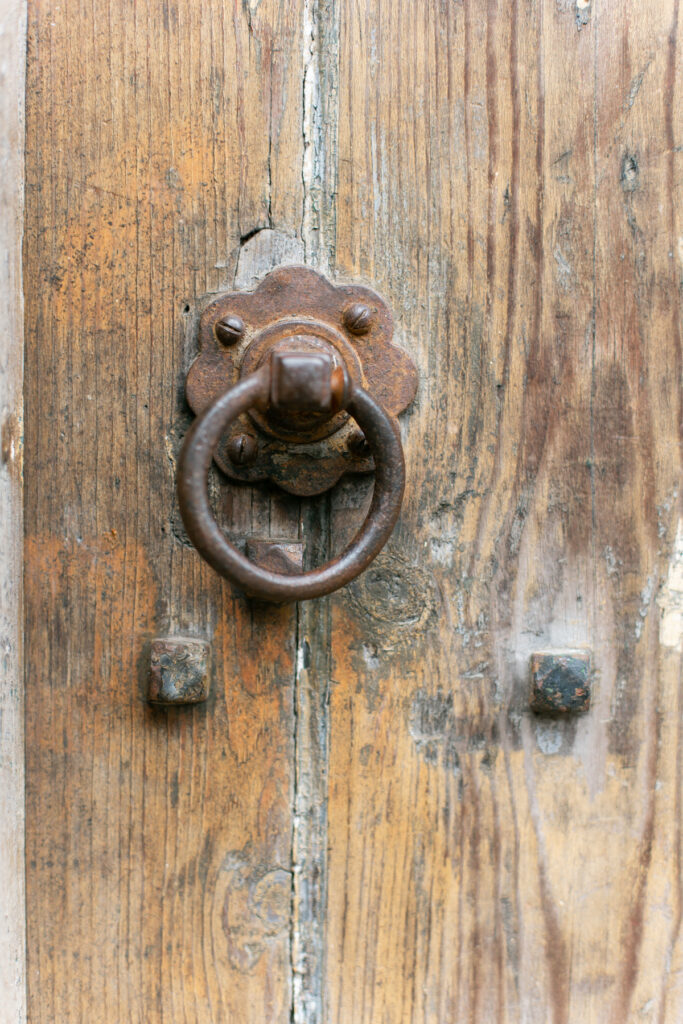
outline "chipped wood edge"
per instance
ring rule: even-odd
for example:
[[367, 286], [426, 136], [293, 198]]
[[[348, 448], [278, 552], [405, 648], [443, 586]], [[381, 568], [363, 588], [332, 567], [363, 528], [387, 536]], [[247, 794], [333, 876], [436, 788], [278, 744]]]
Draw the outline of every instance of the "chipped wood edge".
[[24, 840], [24, 758], [22, 648], [22, 570], [23, 536], [22, 498], [23, 332], [22, 249], [24, 185], [24, 121], [27, 0], [0, 0], [0, 211], [0, 292], [4, 295], [5, 325], [0, 335], [0, 521], [3, 531], [0, 558], [0, 817], [0, 877], [2, 925], [0, 932], [0, 1019], [3, 1024], [17, 1024], [26, 1020], [26, 956]]

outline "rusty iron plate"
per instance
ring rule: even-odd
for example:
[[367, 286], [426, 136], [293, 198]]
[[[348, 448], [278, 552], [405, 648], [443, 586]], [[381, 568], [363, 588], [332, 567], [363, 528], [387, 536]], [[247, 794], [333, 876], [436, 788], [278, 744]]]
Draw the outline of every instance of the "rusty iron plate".
[[[326, 353], [338, 367], [345, 369], [349, 379], [367, 391], [393, 419], [413, 401], [417, 386], [417, 370], [408, 355], [392, 343], [393, 319], [387, 303], [372, 289], [359, 285], [335, 286], [312, 268], [293, 266], [278, 269], [268, 274], [254, 291], [224, 294], [211, 303], [202, 314], [199, 329], [199, 353], [187, 376], [186, 393], [191, 410], [198, 415], [229, 388], [270, 360], [274, 352], [297, 351]], [[374, 464], [353, 421], [344, 410], [331, 416], [312, 411], [284, 417], [281, 410], [254, 408], [241, 415], [220, 440], [214, 455], [216, 463], [227, 476], [250, 483], [270, 479], [289, 492], [298, 495], [316, 495], [332, 487], [345, 472], [371, 472]]]

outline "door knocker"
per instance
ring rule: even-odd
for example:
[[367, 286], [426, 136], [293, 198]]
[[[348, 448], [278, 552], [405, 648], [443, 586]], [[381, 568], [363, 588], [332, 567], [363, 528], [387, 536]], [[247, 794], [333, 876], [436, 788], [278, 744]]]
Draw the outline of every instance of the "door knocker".
[[[390, 537], [401, 507], [405, 478], [404, 461], [396, 417], [411, 403], [417, 388], [416, 368], [407, 354], [392, 344], [393, 323], [389, 307], [376, 292], [361, 286], [336, 286], [308, 267], [283, 267], [268, 274], [255, 291], [223, 295], [206, 309], [200, 320], [200, 352], [186, 376], [187, 402], [197, 416], [185, 439], [178, 465], [178, 494], [181, 513], [190, 540], [210, 566], [252, 597], [281, 603], [323, 596], [347, 584], [366, 568]], [[208, 498], [208, 475], [212, 460], [229, 476], [249, 483], [269, 479], [294, 495], [317, 495], [332, 487], [345, 472], [376, 472], [370, 511], [356, 536], [339, 556], [322, 567], [294, 576], [270, 571], [247, 559], [224, 535], [213, 517]]]

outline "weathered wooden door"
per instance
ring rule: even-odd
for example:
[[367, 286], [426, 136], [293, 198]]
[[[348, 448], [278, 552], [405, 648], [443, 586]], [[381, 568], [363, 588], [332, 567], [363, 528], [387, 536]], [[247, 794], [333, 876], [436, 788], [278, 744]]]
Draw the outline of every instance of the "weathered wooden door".
[[[28, 1014], [34, 1024], [424, 1024], [621, 1024], [683, 1020], [682, 763], [681, 293], [683, 276], [683, 68], [680, 0], [202, 0], [96, 0], [86, 3], [29, 0], [26, 98], [25, 365], [26, 866]], [[183, 535], [174, 488], [176, 454], [190, 419], [182, 382], [196, 351], [196, 317], [206, 294], [249, 286], [281, 262], [307, 262], [337, 281], [368, 282], [391, 301], [401, 344], [420, 368], [419, 396], [402, 420], [408, 488], [398, 527], [383, 554], [354, 584], [326, 600], [279, 608], [248, 602], [204, 564]], [[371, 480], [348, 477], [324, 498], [305, 500], [216, 478], [218, 504], [229, 535], [302, 539], [313, 564], [342, 546], [365, 514]], [[177, 632], [211, 640], [212, 695], [204, 706], [158, 711], [144, 700], [150, 639]], [[529, 659], [579, 649], [592, 656], [592, 706], [582, 714], [546, 718], [529, 707]]]

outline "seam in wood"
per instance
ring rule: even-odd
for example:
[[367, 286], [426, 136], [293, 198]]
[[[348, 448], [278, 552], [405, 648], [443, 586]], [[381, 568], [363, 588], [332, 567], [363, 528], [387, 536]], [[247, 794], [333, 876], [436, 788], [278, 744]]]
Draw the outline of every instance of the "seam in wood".
[[[324, 1017], [324, 954], [327, 893], [327, 775], [329, 727], [329, 684], [331, 645], [330, 600], [326, 599], [297, 606], [296, 661], [293, 702], [295, 766], [293, 797], [291, 943], [292, 969], [291, 1024], [321, 1024]], [[339, 10], [337, 0], [305, 0], [302, 96], [302, 134], [303, 142], [301, 235], [306, 263], [328, 272], [334, 265], [336, 122]], [[306, 543], [307, 557], [316, 564], [329, 558], [331, 509], [329, 497], [301, 503], [300, 536]]]

